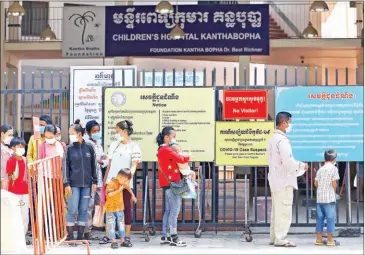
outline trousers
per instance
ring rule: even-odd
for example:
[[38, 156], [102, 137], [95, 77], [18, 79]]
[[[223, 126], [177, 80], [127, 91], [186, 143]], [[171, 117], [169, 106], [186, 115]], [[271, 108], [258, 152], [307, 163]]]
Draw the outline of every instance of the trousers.
[[84, 226], [86, 225], [87, 217], [87, 213], [89, 202], [91, 195], [91, 188], [77, 187], [72, 187], [72, 195], [69, 197], [68, 202], [68, 209], [66, 217], [66, 225], [69, 226], [74, 226], [75, 224], [75, 216], [77, 213], [78, 225], [80, 226]]
[[318, 233], [322, 233], [324, 229], [325, 221], [326, 220], [327, 229], [327, 233], [329, 234], [333, 234], [335, 230], [336, 218], [336, 204], [337, 203], [334, 202], [330, 203], [317, 203], [316, 212], [317, 215], [316, 220], [316, 232]]
[[165, 237], [171, 235], [176, 235], [177, 233], [177, 221], [180, 210], [182, 200], [181, 195], [177, 195], [172, 192], [171, 189], [167, 189], [166, 191], [165, 189], [165, 211], [163, 216], [162, 229], [162, 236]]
[[283, 245], [289, 242], [286, 238], [289, 231], [292, 220], [293, 191], [293, 186], [288, 186], [284, 189], [276, 192], [272, 192], [272, 207], [270, 229], [270, 242], [276, 245]]
[[23, 226], [24, 230], [24, 234], [25, 236], [28, 230], [29, 220], [29, 195], [27, 194], [25, 195], [17, 195], [17, 196], [19, 200], [19, 205], [21, 209], [21, 213]]

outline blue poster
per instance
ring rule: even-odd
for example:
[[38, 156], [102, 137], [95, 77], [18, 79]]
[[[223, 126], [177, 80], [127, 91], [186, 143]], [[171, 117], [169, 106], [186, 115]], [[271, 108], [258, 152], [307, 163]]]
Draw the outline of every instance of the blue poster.
[[[269, 55], [269, 5], [264, 4], [213, 5], [182, 5], [178, 7], [174, 6], [175, 13], [169, 14], [161, 14], [155, 13], [155, 6], [107, 6], [105, 16], [105, 56], [109, 57], [118, 56], [163, 56], [186, 55]], [[170, 38], [169, 34], [177, 23], [184, 31], [186, 36], [182, 39], [176, 40]]]
[[362, 86], [309, 86], [307, 87], [280, 87], [276, 89], [275, 109], [277, 113], [282, 111], [286, 111], [292, 114], [292, 130], [288, 135], [292, 145], [294, 157], [298, 160], [309, 162], [320, 162], [324, 161], [324, 151], [328, 149], [333, 149], [337, 151], [338, 156], [337, 161], [364, 161], [364, 94]]

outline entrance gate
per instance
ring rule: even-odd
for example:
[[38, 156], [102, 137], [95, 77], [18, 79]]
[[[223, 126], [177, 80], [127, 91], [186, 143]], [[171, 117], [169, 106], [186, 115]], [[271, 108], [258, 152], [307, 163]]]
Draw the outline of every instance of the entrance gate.
[[[268, 227], [270, 223], [270, 210], [271, 206], [270, 191], [267, 180], [268, 172], [268, 167], [257, 167], [239, 168], [230, 166], [218, 167], [212, 162], [193, 162], [192, 168], [201, 167], [203, 174], [201, 182], [202, 202], [201, 214], [204, 221], [204, 227], [212, 230], [243, 227], [244, 221], [244, 208], [248, 206], [248, 217], [252, 227]], [[4, 74], [6, 89], [1, 89], [1, 124], [9, 124], [14, 126], [20, 136], [28, 140], [32, 132], [32, 116], [37, 117], [44, 114], [52, 116], [54, 123], [62, 128], [63, 141], [67, 142], [69, 122], [69, 88], [63, 85], [68, 82], [69, 73], [51, 73], [13, 74]], [[136, 86], [148, 87], [167, 86], [211, 86], [215, 88], [216, 94], [216, 121], [222, 121], [222, 104], [219, 97], [224, 89], [267, 89], [272, 95], [275, 87], [289, 85], [307, 86], [318, 84], [318, 73], [316, 68], [311, 75], [307, 68], [296, 68], [279, 70], [259, 69], [255, 68], [250, 74], [252, 78], [252, 85], [238, 83], [239, 70], [235, 68], [229, 70], [225, 68], [220, 70], [215, 69], [211, 70], [204, 69], [198, 74], [197, 70], [178, 72], [174, 70], [168, 73], [164, 70], [160, 72], [155, 70], [138, 72]], [[359, 168], [358, 162], [342, 162], [339, 167], [341, 177], [340, 188], [343, 183], [343, 196], [337, 207], [337, 227], [363, 227], [363, 207], [360, 203], [361, 191], [360, 179], [354, 179], [356, 173]], [[139, 202], [134, 207], [134, 225], [142, 226], [143, 218], [143, 204], [144, 176], [149, 175], [149, 196], [152, 209], [151, 216], [151, 222], [153, 226], [159, 227], [162, 219], [164, 195], [156, 184], [157, 176], [157, 163], [141, 163], [141, 165], [134, 181]], [[293, 227], [311, 227], [311, 233], [316, 222], [312, 214], [313, 203], [311, 199], [315, 199], [315, 193], [312, 180], [313, 173], [309, 173], [299, 180], [299, 190], [295, 191], [293, 210]], [[179, 220], [180, 227], [190, 229], [198, 225], [198, 215], [194, 201], [183, 201], [182, 210]], [[350, 86], [349, 80], [354, 80], [359, 84], [359, 69], [356, 70], [356, 77], [350, 77], [348, 68], [342, 77], [336, 68], [334, 76], [334, 84], [329, 82], [328, 70], [326, 68], [324, 81], [321, 85]], [[249, 172], [249, 177], [246, 182], [243, 178], [243, 172]], [[318, 162], [311, 162], [311, 169], [318, 168]], [[309, 84], [309, 75], [315, 78], [313, 84]], [[274, 109], [269, 114], [269, 120], [274, 118]], [[249, 75], [248, 70], [244, 69], [243, 76]], [[339, 84], [340, 79], [345, 80], [345, 84]], [[248, 202], [246, 205], [244, 194], [248, 194], [246, 198]], [[358, 188], [353, 188], [355, 182]], [[269, 230], [264, 228], [263, 233]]]

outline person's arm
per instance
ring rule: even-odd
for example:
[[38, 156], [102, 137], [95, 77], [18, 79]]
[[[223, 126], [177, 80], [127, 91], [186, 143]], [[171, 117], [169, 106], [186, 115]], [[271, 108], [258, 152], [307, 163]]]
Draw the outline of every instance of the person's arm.
[[7, 173], [9, 177], [14, 173], [15, 169], [14, 163], [13, 160], [9, 159], [6, 163], [6, 173]]
[[92, 179], [92, 184], [97, 184], [97, 169], [96, 154], [92, 146], [93, 145], [86, 145], [90, 147], [89, 148], [91, 156], [91, 163]]
[[106, 170], [103, 182], [106, 183], [107, 178], [111, 167], [112, 159], [114, 150], [113, 147], [114, 147], [113, 144], [114, 143], [112, 143], [109, 148], [108, 153], [108, 163], [107, 170]]
[[175, 163], [178, 163], [183, 164], [188, 162], [190, 158], [189, 156], [184, 156], [177, 153], [172, 149], [170, 148], [165, 149], [167, 150], [167, 156], [171, 158], [177, 162]]
[[315, 180], [314, 184], [317, 189], [318, 187], [318, 180]]
[[33, 145], [35, 141], [34, 138], [33, 134], [30, 138], [28, 145], [27, 154], [26, 156], [28, 164], [32, 162], [33, 162], [33, 156], [35, 152], [34, 149]]
[[337, 181], [340, 179], [339, 174], [338, 168], [334, 166], [332, 173], [332, 177], [331, 182], [332, 180], [332, 186], [336, 192], [337, 186]]
[[123, 189], [125, 189], [131, 194], [131, 198], [134, 203], [138, 202], [137, 201], [137, 200], [132, 190], [129, 186], [129, 184], [126, 185], [125, 186], [124, 184]]
[[63, 161], [63, 165], [62, 169], [63, 173], [63, 180], [64, 186], [65, 188], [70, 186], [69, 178], [70, 176], [70, 170], [69, 153], [70, 149], [71, 148], [67, 147]]
[[108, 184], [107, 189], [107, 197], [113, 196], [121, 192], [122, 192], [123, 188], [123, 186], [120, 186], [118, 190], [114, 190], [114, 185], [112, 182]]
[[304, 174], [306, 169], [305, 170], [306, 165], [305, 163], [298, 161], [295, 160], [292, 154], [292, 151], [291, 146], [289, 142], [285, 140], [280, 140], [277, 145], [278, 147], [280, 158], [286, 170], [290, 172], [294, 173], [298, 176], [302, 175]]
[[132, 164], [130, 169], [132, 176], [134, 176], [136, 169], [138, 165], [142, 160], [142, 157], [140, 147], [136, 144], [134, 144], [132, 154]]

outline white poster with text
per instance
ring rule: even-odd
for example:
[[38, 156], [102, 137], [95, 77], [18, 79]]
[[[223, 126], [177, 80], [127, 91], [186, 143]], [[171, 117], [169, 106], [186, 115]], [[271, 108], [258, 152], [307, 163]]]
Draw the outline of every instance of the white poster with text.
[[85, 124], [91, 120], [95, 120], [101, 125], [103, 121], [102, 110], [102, 99], [103, 87], [127, 87], [136, 86], [137, 76], [137, 71], [136, 66], [96, 66], [94, 67], [90, 66], [86, 67], [74, 66], [70, 66], [70, 123], [74, 123], [75, 119], [80, 119], [81, 122]]

